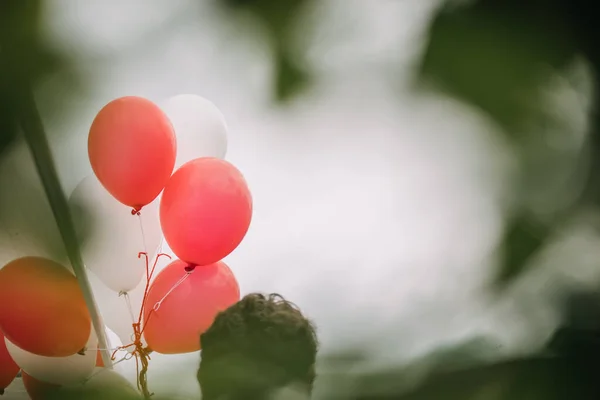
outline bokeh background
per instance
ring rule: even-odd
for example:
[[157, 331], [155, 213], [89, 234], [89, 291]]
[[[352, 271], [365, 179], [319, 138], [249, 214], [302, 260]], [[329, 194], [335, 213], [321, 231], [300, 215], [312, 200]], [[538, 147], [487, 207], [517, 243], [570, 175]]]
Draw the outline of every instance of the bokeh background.
[[[254, 197], [255, 215], [246, 240], [227, 260], [240, 282], [242, 292], [278, 292], [296, 303], [316, 322], [322, 346], [316, 397], [382, 391], [390, 385], [372, 377], [394, 367], [393, 389], [400, 392], [421, 385], [438, 365], [473, 372], [466, 367], [537, 356], [564, 321], [565, 300], [575, 293], [598, 291], [600, 256], [595, 98], [597, 58], [592, 12], [583, 12], [586, 1], [534, 1], [326, 0], [130, 1], [8, 0], [1, 4], [0, 168], [0, 265], [23, 254], [59, 257], [64, 248], [27, 144], [16, 125], [22, 80], [32, 85], [65, 196], [92, 171], [87, 157], [87, 134], [92, 120], [102, 106], [118, 96], [139, 95], [158, 102], [180, 93], [196, 93], [213, 101], [225, 115], [229, 128], [229, 159], [245, 174]], [[200, 355], [153, 356], [148, 380], [157, 395], [198, 396], [195, 374]], [[481, 379], [462, 375], [456, 396], [472, 383], [488, 389], [504, 373], [496, 371]], [[479, 399], [506, 398], [490, 389]], [[584, 301], [577, 309], [583, 312], [593, 307]], [[593, 325], [595, 316], [579, 318]]]

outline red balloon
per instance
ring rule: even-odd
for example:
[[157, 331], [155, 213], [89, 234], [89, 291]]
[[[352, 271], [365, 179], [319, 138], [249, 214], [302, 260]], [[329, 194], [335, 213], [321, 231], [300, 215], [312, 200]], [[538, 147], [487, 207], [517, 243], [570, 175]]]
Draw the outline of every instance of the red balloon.
[[144, 98], [129, 96], [111, 101], [97, 114], [90, 129], [88, 140], [88, 151], [91, 165], [100, 182], [121, 203], [139, 209], [153, 201], [163, 189], [173, 171], [176, 157], [176, 138], [170, 121], [160, 108], [152, 102]]
[[43, 400], [47, 398], [59, 389], [61, 389], [59, 385], [52, 384], [41, 381], [34, 378], [22, 371], [22, 378], [23, 384], [29, 396], [33, 400]]
[[159, 273], [150, 287], [145, 308], [145, 320], [144, 335], [149, 348], [159, 353], [166, 354], [179, 354], [192, 352], [200, 350], [200, 335], [209, 328], [217, 314], [239, 301], [240, 297], [239, 287], [234, 275], [227, 265], [222, 262], [195, 268], [188, 274], [187, 268], [188, 264], [177, 259]]
[[214, 263], [222, 259], [232, 252], [241, 242], [248, 230], [252, 215], [252, 198], [244, 177], [232, 164], [218, 158], [198, 158], [185, 164], [175, 172], [165, 187], [160, 204], [160, 219], [164, 236], [169, 246], [178, 258], [192, 265], [206, 265]]
[[4, 391], [17, 375], [19, 371], [19, 367], [14, 361], [10, 355], [7, 349], [5, 341], [4, 336], [0, 330], [0, 394]]
[[91, 333], [91, 320], [83, 295], [76, 279], [69, 271], [56, 262], [40, 257], [24, 257], [12, 261], [0, 269], [0, 327], [7, 339], [20, 348], [34, 354], [50, 357], [66, 357], [76, 353], [85, 347]]

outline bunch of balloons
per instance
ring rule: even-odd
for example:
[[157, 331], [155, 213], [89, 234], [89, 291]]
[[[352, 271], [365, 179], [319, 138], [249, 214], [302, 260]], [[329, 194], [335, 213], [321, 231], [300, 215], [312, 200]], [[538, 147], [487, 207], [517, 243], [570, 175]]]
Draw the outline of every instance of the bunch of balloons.
[[[236, 167], [224, 159], [227, 147], [227, 128], [222, 113], [210, 102], [196, 95], [180, 95], [170, 98], [160, 106], [143, 97], [129, 96], [111, 101], [101, 109], [91, 124], [88, 140], [88, 154], [94, 174], [83, 179], [72, 193], [69, 200], [77, 231], [81, 236], [82, 255], [103, 320], [110, 332], [110, 349], [116, 364], [123, 358], [135, 358], [140, 368], [138, 386], [146, 396], [145, 376], [151, 351], [166, 354], [186, 353], [200, 350], [199, 335], [212, 324], [216, 314], [239, 300], [240, 292], [235, 276], [222, 260], [240, 245], [249, 228], [252, 216], [252, 198], [244, 177]], [[36, 257], [25, 257], [13, 261], [0, 270], [0, 334], [0, 389], [5, 388], [20, 370], [29, 395], [36, 399], [36, 393], [90, 380], [103, 365], [82, 293], [72, 272], [54, 261]], [[165, 265], [163, 256], [176, 258]]]

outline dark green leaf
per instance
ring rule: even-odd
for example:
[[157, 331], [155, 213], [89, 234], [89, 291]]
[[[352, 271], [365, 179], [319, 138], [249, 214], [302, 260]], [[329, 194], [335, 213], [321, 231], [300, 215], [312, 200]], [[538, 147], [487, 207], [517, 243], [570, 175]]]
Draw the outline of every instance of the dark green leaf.
[[276, 73], [274, 90], [275, 99], [281, 102], [284, 102], [290, 99], [295, 95], [299, 93], [301, 89], [307, 85], [309, 77], [307, 73], [297, 64], [284, 52], [280, 51], [277, 51], [276, 56]]
[[511, 2], [486, 1], [464, 8], [444, 9], [435, 17], [429, 32], [429, 40], [418, 73], [419, 79], [432, 82], [450, 94], [484, 111], [508, 132], [513, 134], [520, 133], [526, 125], [538, 119], [546, 111], [541, 108], [541, 89], [554, 69], [562, 68], [569, 63], [577, 51], [558, 15], [553, 15], [551, 7], [546, 8]]
[[531, 217], [523, 215], [515, 218], [509, 223], [505, 230], [500, 249], [501, 253], [501, 261], [496, 276], [495, 282], [501, 287], [511, 282], [522, 273], [523, 273], [530, 264], [531, 260], [548, 240], [552, 232], [552, 227], [547, 225], [541, 224], [536, 221]]
[[309, 74], [298, 61], [299, 57], [299, 52], [293, 37], [294, 30], [297, 26], [297, 22], [301, 15], [302, 10], [310, 4], [313, 0], [289, 0], [285, 1], [275, 0], [220, 0], [221, 4], [231, 11], [244, 12], [250, 15], [254, 21], [261, 25], [262, 31], [253, 30], [248, 26], [253, 33], [266, 33], [266, 39], [270, 46], [273, 54], [275, 71], [273, 82], [274, 86], [273, 95], [276, 101], [284, 102], [290, 99], [300, 91], [309, 82]]

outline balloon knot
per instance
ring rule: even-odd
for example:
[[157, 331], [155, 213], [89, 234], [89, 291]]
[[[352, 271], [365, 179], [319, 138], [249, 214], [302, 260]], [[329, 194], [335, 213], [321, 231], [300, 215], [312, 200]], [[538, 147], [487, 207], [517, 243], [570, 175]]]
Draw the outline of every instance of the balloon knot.
[[86, 348], [85, 347], [83, 348], [76, 353], [79, 355], [85, 356], [86, 352]]
[[142, 208], [141, 206], [135, 206], [131, 211], [131, 215], [138, 215], [139, 217], [140, 213], [140, 212]]
[[0, 388], [0, 395], [4, 395], [5, 392], [4, 389]]
[[197, 266], [198, 265], [189, 264], [185, 267], [185, 271], [189, 273], [193, 272]]

